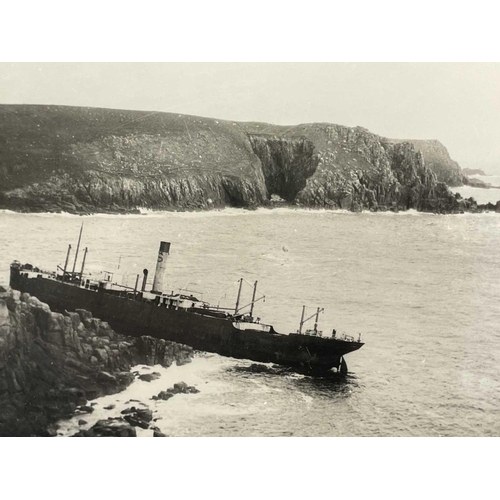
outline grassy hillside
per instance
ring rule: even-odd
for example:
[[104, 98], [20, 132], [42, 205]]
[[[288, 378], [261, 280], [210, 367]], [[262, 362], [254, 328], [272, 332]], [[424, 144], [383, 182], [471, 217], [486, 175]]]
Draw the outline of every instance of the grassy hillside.
[[140, 206], [162, 209], [204, 209], [226, 206], [256, 206], [268, 204], [271, 195], [276, 194], [291, 203], [314, 206], [379, 209], [388, 206], [427, 208], [450, 204], [450, 198], [439, 184], [439, 179], [426, 167], [426, 154], [434, 173], [448, 169], [447, 160], [432, 154], [433, 148], [416, 141], [399, 144], [375, 135], [364, 129], [328, 124], [310, 124], [287, 127], [255, 123], [240, 123], [178, 114], [56, 106], [0, 105], [0, 207], [26, 211], [57, 211], [84, 212], [130, 210]]

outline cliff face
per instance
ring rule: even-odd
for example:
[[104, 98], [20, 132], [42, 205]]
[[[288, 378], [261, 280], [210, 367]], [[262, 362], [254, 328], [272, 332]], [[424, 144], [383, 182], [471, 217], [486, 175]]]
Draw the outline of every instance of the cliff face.
[[[278, 195], [287, 200], [292, 196], [295, 203], [308, 207], [341, 208], [351, 210], [370, 209], [374, 210], [391, 208], [404, 209], [414, 208], [420, 210], [454, 210], [455, 198], [444, 184], [439, 183], [433, 171], [426, 166], [423, 155], [410, 143], [397, 143], [371, 133], [362, 127], [353, 128], [327, 124], [313, 124], [287, 128], [265, 126], [259, 136], [254, 134], [261, 129], [261, 124], [252, 124], [247, 127], [251, 130], [250, 136], [254, 150], [262, 162], [269, 192]], [[266, 171], [271, 171], [279, 182], [270, 183]], [[276, 189], [276, 185], [293, 187], [280, 192]], [[283, 162], [283, 150], [287, 153]], [[300, 134], [298, 139], [294, 134]]]
[[268, 196], [275, 194], [290, 203], [295, 202], [298, 193], [304, 189], [308, 178], [315, 173], [320, 158], [314, 152], [315, 148], [313, 143], [303, 138], [284, 138], [277, 136], [270, 136], [250, 134], [249, 138], [254, 152], [260, 160], [265, 181], [265, 185]]
[[426, 164], [436, 175], [438, 181], [442, 182], [451, 187], [460, 186], [467, 182], [467, 177], [456, 161], [452, 160], [446, 147], [438, 141], [434, 140], [408, 140], [400, 141], [392, 140], [395, 142], [407, 142], [412, 143], [416, 150], [422, 152]]
[[167, 366], [189, 362], [193, 352], [190, 347], [149, 337], [128, 338], [113, 331], [108, 324], [92, 317], [91, 313], [82, 310], [61, 314], [52, 312], [48, 306], [35, 298], [11, 289], [0, 287], [0, 436], [14, 436], [47, 435], [47, 426], [58, 419], [71, 416], [77, 407], [85, 404], [87, 400], [121, 391], [134, 380], [134, 375], [130, 373], [130, 367], [139, 364], [160, 364]]
[[315, 124], [284, 127], [254, 123], [239, 123], [177, 114], [52, 106], [5, 106], [0, 106], [0, 207], [23, 211], [55, 211], [82, 212], [129, 211], [141, 207], [172, 210], [208, 209], [227, 206], [254, 207], [268, 204], [272, 195], [276, 194], [288, 202], [312, 207], [373, 208], [395, 205], [404, 208], [431, 209], [439, 206], [448, 207], [451, 199], [438, 181], [457, 184], [460, 168], [449, 157], [445, 148], [436, 141], [390, 141], [359, 127], [351, 128], [328, 124]]

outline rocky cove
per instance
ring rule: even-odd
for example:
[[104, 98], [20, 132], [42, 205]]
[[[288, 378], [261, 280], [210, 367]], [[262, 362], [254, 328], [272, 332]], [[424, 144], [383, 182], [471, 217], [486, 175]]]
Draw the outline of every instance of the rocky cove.
[[459, 186], [471, 182], [439, 141], [396, 140], [382, 137], [363, 128], [323, 123], [306, 124], [287, 127], [261, 123], [233, 122], [178, 114], [55, 106], [2, 105], [0, 111], [0, 208], [24, 212], [113, 213], [137, 212], [139, 207], [156, 210], [207, 210], [228, 207], [254, 208], [273, 205], [273, 198], [297, 207], [377, 211], [410, 209], [442, 213], [493, 209], [479, 206], [473, 199], [464, 199], [450, 191], [449, 186]]
[[[119, 393], [136, 380], [148, 383], [159, 378], [161, 374], [151, 370], [148, 366], [159, 365], [163, 367], [181, 366], [192, 361], [193, 351], [191, 347], [145, 336], [136, 338], [127, 337], [114, 332], [107, 323], [93, 317], [88, 311], [80, 310], [63, 314], [52, 312], [48, 306], [26, 293], [22, 294], [8, 287], [0, 287], [0, 436], [57, 436], [56, 421], [75, 417], [83, 427], [94, 411], [94, 405], [88, 401], [104, 396]], [[154, 424], [152, 412], [144, 402], [131, 402], [119, 415], [99, 420], [75, 434], [82, 436], [136, 436], [136, 428], [149, 429], [152, 434], [159, 437], [163, 435]], [[168, 400], [177, 394], [197, 393], [197, 389], [181, 381], [157, 393], [156, 399]], [[135, 365], [143, 365], [139, 370], [131, 371]], [[115, 405], [109, 405], [107, 409], [112, 410]]]

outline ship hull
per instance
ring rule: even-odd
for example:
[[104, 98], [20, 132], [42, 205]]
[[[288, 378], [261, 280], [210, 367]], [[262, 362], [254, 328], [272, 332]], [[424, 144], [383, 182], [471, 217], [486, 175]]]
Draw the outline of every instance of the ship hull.
[[19, 270], [11, 269], [10, 287], [29, 294], [48, 304], [54, 311], [61, 312], [82, 309], [88, 310], [96, 317], [108, 322], [112, 328], [121, 333], [132, 336], [148, 335], [189, 345], [196, 349], [236, 358], [284, 365], [300, 370], [323, 371], [345, 367], [344, 355], [361, 347], [362, 343], [328, 339], [303, 335], [285, 335], [274, 332], [265, 332], [254, 330], [240, 330], [234, 327], [231, 320], [206, 316], [182, 310], [168, 309], [149, 302], [130, 299], [109, 293], [103, 290], [97, 292], [51, 279], [41, 277], [29, 278], [20, 275]]

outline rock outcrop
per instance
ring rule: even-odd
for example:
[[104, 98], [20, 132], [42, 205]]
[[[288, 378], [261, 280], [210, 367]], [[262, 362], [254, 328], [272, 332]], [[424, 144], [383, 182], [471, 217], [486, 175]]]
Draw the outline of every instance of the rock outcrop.
[[87, 400], [124, 390], [135, 378], [130, 371], [131, 366], [139, 364], [160, 364], [168, 367], [173, 363], [184, 364], [189, 361], [193, 353], [192, 348], [160, 339], [145, 337], [131, 338], [120, 335], [112, 330], [107, 323], [93, 317], [88, 311], [80, 310], [63, 314], [52, 312], [48, 306], [32, 296], [8, 288], [0, 287], [0, 436], [50, 435], [49, 425], [59, 419], [71, 416], [78, 409], [79, 413], [92, 412], [93, 408], [86, 405]]
[[82, 430], [72, 436], [74, 437], [137, 437], [136, 428], [124, 419], [111, 419], [109, 420], [100, 420], [88, 430]]
[[152, 397], [151, 399], [156, 400], [162, 400], [167, 401], [175, 395], [178, 394], [196, 394], [200, 392], [197, 388], [193, 386], [189, 386], [189, 385], [182, 381], [181, 382], [175, 383], [173, 387], [169, 388], [165, 391], [161, 391], [158, 395]]
[[446, 185], [460, 185], [467, 179], [439, 141], [398, 141], [380, 137], [360, 127], [352, 128], [323, 123], [285, 127], [259, 123], [240, 123], [178, 114], [55, 106], [25, 106], [3, 105], [0, 109], [0, 207], [21, 211], [50, 212], [64, 211], [76, 213], [137, 211], [138, 207], [168, 210], [201, 210], [229, 206], [250, 208], [269, 205], [274, 197], [300, 206], [375, 210], [387, 208], [451, 211], [457, 207]]
[[436, 140], [410, 140], [398, 141], [392, 140], [395, 142], [407, 142], [412, 144], [417, 151], [421, 152], [425, 160], [426, 166], [435, 173], [438, 182], [442, 182], [451, 187], [462, 186], [468, 179], [464, 172], [456, 161], [452, 160], [447, 149], [443, 144]]
[[468, 175], [466, 176], [475, 175], [479, 175], [486, 176], [487, 174], [481, 169], [463, 168], [462, 170], [463, 174]]

